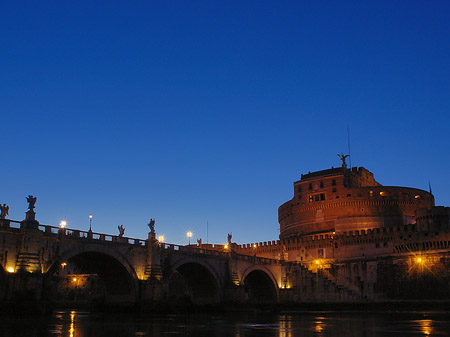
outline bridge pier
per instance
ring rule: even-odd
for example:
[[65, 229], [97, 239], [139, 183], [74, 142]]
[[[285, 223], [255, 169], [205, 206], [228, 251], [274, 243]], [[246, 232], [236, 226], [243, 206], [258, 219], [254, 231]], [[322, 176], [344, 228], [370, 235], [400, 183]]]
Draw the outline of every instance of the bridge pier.
[[148, 232], [148, 238], [146, 242], [146, 263], [145, 267], [144, 280], [162, 280], [161, 256], [160, 252], [162, 250], [159, 246], [159, 241], [155, 237], [155, 232]]

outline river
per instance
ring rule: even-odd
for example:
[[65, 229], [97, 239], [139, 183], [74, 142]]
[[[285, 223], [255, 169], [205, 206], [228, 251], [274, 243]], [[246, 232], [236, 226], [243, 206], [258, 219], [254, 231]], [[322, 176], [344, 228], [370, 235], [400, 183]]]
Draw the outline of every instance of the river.
[[98, 337], [156, 336], [235, 337], [301, 337], [316, 336], [350, 337], [363, 336], [367, 337], [384, 336], [450, 336], [450, 313], [441, 311], [413, 312], [335, 312], [331, 311], [313, 312], [263, 313], [259, 312], [192, 314], [175, 315], [171, 314], [162, 315], [102, 314], [81, 311], [64, 310], [66, 311], [55, 311], [51, 315], [42, 317], [24, 316], [0, 316], [0, 336], [23, 337], [37, 336]]

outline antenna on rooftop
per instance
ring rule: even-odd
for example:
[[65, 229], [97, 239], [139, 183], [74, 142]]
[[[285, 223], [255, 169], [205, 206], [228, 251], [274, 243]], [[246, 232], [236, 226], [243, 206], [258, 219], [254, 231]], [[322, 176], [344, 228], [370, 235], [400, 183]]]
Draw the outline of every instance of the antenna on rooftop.
[[349, 164], [351, 170], [352, 168], [351, 159], [350, 144], [350, 140], [349, 127], [347, 124], [347, 128], [348, 144], [348, 148], [349, 160]]

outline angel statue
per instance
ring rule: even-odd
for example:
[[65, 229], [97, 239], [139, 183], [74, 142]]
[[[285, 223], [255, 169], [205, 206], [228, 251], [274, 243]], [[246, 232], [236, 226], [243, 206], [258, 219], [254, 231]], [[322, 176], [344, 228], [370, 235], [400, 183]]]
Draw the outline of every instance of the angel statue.
[[33, 195], [28, 195], [27, 199], [26, 197], [28, 204], [29, 202], [29, 206], [28, 207], [30, 211], [33, 211], [34, 207], [35, 209], [35, 204], [37, 200], [37, 198], [32, 196]]
[[228, 245], [231, 245], [232, 233], [228, 233], [227, 237]]
[[10, 215], [9, 214], [9, 206], [5, 204], [1, 205], [0, 203], [0, 208], [1, 212], [0, 219], [6, 219], [6, 216]]
[[155, 233], [155, 220], [152, 218], [151, 218], [149, 223], [148, 225], [151, 233]]
[[347, 165], [345, 161], [346, 158], [350, 156], [348, 155], [344, 155], [342, 152], [341, 154], [337, 154], [337, 155], [340, 159], [342, 162], [342, 167], [345, 168], [347, 167]]
[[119, 225], [121, 226], [118, 226], [119, 233], [119, 237], [123, 237], [125, 231], [125, 227], [124, 229], [123, 225]]

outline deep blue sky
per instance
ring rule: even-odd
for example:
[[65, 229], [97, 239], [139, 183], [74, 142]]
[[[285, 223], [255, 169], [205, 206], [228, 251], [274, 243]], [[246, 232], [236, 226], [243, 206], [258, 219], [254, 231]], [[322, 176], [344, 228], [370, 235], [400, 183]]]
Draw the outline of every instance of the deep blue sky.
[[37, 195], [37, 218], [41, 223], [57, 225], [64, 218], [72, 228], [88, 229], [88, 213], [94, 213], [94, 231], [116, 234], [118, 225], [124, 224], [127, 236], [146, 238], [149, 218], [156, 218], [156, 230], [170, 242], [184, 244], [186, 231], [191, 230], [206, 243], [206, 225], [209, 221], [209, 242], [224, 243], [229, 231], [237, 243], [272, 240], [278, 237], [277, 207], [293, 196], [292, 183], [304, 173], [340, 165], [336, 153], [347, 152], [347, 124], [350, 129], [352, 165], [369, 168], [381, 184], [407, 186], [427, 189], [430, 180], [437, 204], [450, 206], [449, 152], [450, 92], [450, 1], [372, 1], [162, 1], [158, 2], [76, 1], [3, 1], [0, 12], [0, 105], [1, 177], [0, 202], [10, 204], [10, 218], [22, 220], [27, 207], [26, 194]]

